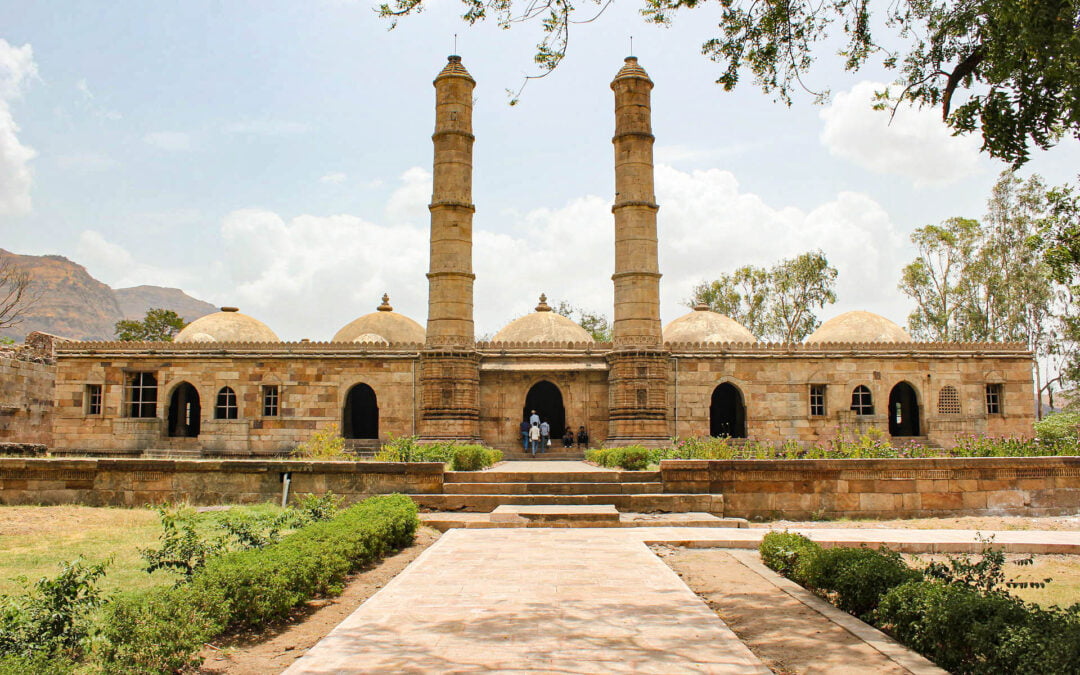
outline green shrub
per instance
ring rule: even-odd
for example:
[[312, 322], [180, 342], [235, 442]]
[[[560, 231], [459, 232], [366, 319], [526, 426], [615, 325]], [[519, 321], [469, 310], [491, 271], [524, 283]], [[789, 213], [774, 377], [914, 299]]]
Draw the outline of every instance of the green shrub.
[[840, 608], [859, 617], [868, 616], [878, 605], [882, 597], [891, 589], [904, 583], [919, 579], [922, 574], [906, 565], [899, 553], [885, 547], [875, 550], [866, 547], [854, 548], [832, 548], [819, 551], [814, 555], [802, 557], [797, 564], [796, 574], [804, 585], [815, 590], [835, 593], [835, 604]]
[[88, 637], [90, 628], [89, 613], [101, 603], [100, 592], [96, 584], [105, 571], [106, 563], [87, 565], [79, 558], [73, 561], [60, 562], [61, 572], [54, 578], [43, 577], [34, 583], [25, 594], [17, 596], [0, 596], [0, 655], [47, 660], [60, 655], [78, 655]]
[[462, 445], [453, 447], [450, 465], [452, 471], [474, 471], [486, 468], [502, 460], [504, 454], [498, 450], [479, 445]]
[[103, 612], [99, 656], [109, 672], [172, 672], [190, 663], [201, 644], [229, 627], [251, 627], [286, 618], [292, 608], [318, 595], [339, 592], [347, 574], [411, 542], [419, 522], [415, 502], [403, 495], [376, 496], [340, 512], [335, 518], [304, 527], [261, 549], [234, 551], [208, 559], [204, 567], [193, 574], [189, 583], [174, 588], [118, 598]]
[[321, 461], [355, 461], [359, 458], [353, 453], [349, 453], [345, 447], [345, 439], [340, 435], [338, 425], [331, 425], [325, 429], [314, 432], [308, 440], [295, 447], [290, 453], [293, 457]]
[[417, 437], [393, 438], [381, 448], [375, 456], [375, 461], [394, 462], [441, 462], [447, 464], [452, 471], [472, 471], [486, 468], [502, 460], [502, 452], [482, 445], [460, 444], [455, 442], [419, 443]]
[[819, 544], [800, 534], [788, 531], [780, 532], [773, 531], [764, 536], [759, 546], [759, 552], [763, 563], [770, 568], [782, 575], [801, 583], [798, 571], [801, 562], [819, 555], [823, 550]]
[[34, 656], [0, 655], [0, 675], [66, 675], [75, 671], [75, 663], [66, 658], [45, 656], [39, 654]]
[[1049, 415], [1043, 419], [1034, 423], [1034, 430], [1037, 437], [1040, 441], [1051, 442], [1067, 441], [1077, 443], [1077, 430], [1080, 423], [1080, 413], [1072, 412], [1062, 412]]
[[652, 463], [659, 461], [657, 451], [637, 445], [624, 447], [596, 449], [586, 451], [586, 459], [599, 465], [609, 468], [619, 468], [627, 470], [644, 470]]

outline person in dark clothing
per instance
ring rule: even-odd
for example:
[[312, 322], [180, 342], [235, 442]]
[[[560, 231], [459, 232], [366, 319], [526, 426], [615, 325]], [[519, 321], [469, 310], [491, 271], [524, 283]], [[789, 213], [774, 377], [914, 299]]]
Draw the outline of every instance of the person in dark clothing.
[[580, 426], [577, 435], [577, 444], [578, 448], [587, 448], [589, 443], [589, 436], [586, 430], [585, 426]]
[[530, 425], [527, 420], [523, 420], [520, 425], [520, 432], [523, 450], [528, 452], [529, 448], [529, 431]]
[[564, 448], [572, 448], [574, 445], [575, 437], [572, 428], [568, 425], [566, 428], [563, 438], [563, 442]]

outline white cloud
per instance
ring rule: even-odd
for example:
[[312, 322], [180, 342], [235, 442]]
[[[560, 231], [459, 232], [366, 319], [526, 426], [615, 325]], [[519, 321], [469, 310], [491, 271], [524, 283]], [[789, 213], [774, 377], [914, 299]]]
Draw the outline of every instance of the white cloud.
[[891, 122], [889, 112], [872, 110], [874, 93], [886, 89], [887, 85], [875, 82], [861, 82], [848, 91], [837, 95], [831, 104], [819, 113], [825, 124], [819, 138], [831, 154], [850, 160], [859, 166], [878, 173], [903, 176], [912, 180], [916, 186], [949, 184], [978, 171], [979, 139], [971, 135], [954, 137], [943, 123], [938, 109], [928, 107], [920, 109], [906, 105], [900, 108]]
[[0, 215], [17, 215], [31, 211], [31, 195], [32, 175], [29, 163], [37, 154], [32, 148], [20, 142], [18, 136], [19, 128], [10, 109], [10, 103], [21, 96], [27, 82], [37, 76], [37, 67], [33, 57], [32, 47], [28, 44], [16, 48], [0, 37]]
[[319, 181], [323, 183], [339, 185], [343, 183], [348, 179], [347, 174], [340, 172], [331, 172], [320, 177]]
[[[389, 292], [396, 310], [425, 323], [427, 308], [428, 213], [432, 175], [416, 167], [402, 174], [379, 223], [352, 215], [302, 215], [290, 219], [262, 208], [232, 211], [222, 222], [220, 253], [205, 260], [196, 277], [148, 266], [95, 232], [83, 233], [78, 257], [110, 283], [155, 283], [189, 288], [196, 297], [238, 307], [269, 324], [282, 338], [328, 340], [344, 324], [375, 309], [383, 292]], [[662, 317], [666, 322], [688, 311], [682, 304], [695, 284], [746, 264], [765, 265], [818, 248], [838, 270], [838, 303], [823, 310], [821, 319], [852, 309], [868, 309], [903, 323], [908, 304], [896, 289], [900, 268], [913, 254], [881, 206], [865, 195], [843, 191], [809, 211], [767, 204], [759, 196], [741, 191], [731, 172], [716, 170], [685, 172], [661, 164], [656, 171], [659, 218]], [[586, 194], [559, 207], [498, 215], [515, 223], [514, 234], [474, 228], [475, 314], [477, 334], [493, 333], [514, 318], [531, 311], [543, 291], [553, 303], [561, 300], [611, 316], [614, 239], [609, 199]]]
[[173, 152], [190, 150], [191, 145], [191, 138], [189, 134], [184, 132], [166, 131], [146, 133], [143, 139], [146, 143], [161, 150]]

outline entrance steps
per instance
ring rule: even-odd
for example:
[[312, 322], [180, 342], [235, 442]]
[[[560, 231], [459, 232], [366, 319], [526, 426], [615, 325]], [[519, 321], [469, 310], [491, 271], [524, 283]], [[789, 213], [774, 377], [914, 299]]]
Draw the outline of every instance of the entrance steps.
[[370, 459], [374, 457], [381, 447], [381, 441], [378, 439], [345, 439], [345, 449], [361, 458]]
[[583, 506], [579, 505], [555, 506], [503, 505], [488, 514], [476, 513], [421, 513], [421, 519], [424, 524], [444, 532], [450, 529], [465, 528], [526, 528], [545, 527], [574, 528], [597, 527], [610, 528], [633, 527], [688, 527], [731, 528], [748, 527], [744, 519], [723, 519], [708, 513], [645, 514], [637, 513], [621, 513], [610, 505]]
[[489, 513], [502, 506], [609, 506], [623, 513], [680, 513], [701, 512], [715, 514], [723, 514], [723, 496], [718, 494], [698, 494], [664, 493], [659, 471], [501, 472], [497, 470], [491, 471], [463, 472], [448, 472], [444, 475], [443, 494], [416, 494], [411, 497], [423, 510], [477, 513]]
[[508, 450], [503, 448], [503, 456], [505, 461], [583, 461], [585, 457], [584, 451], [567, 448], [552, 448], [544, 452], [538, 452], [534, 457], [531, 452], [523, 451], [518, 445], [516, 448]]

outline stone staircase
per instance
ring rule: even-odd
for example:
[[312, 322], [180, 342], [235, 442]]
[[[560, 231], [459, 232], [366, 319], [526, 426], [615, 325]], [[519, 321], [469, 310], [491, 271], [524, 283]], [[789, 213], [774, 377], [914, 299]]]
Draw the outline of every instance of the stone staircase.
[[378, 439], [345, 439], [345, 446], [346, 450], [357, 455], [359, 458], [372, 459], [381, 447], [381, 441]]
[[544, 452], [538, 452], [534, 457], [530, 452], [522, 450], [519, 445], [511, 449], [502, 448], [504, 460], [509, 461], [583, 461], [585, 457], [584, 450], [580, 450], [573, 448], [553, 447]]
[[664, 493], [659, 471], [514, 472], [497, 470], [445, 473], [443, 494], [419, 494], [411, 496], [421, 508], [429, 511], [490, 513], [502, 505], [559, 506], [611, 505], [623, 513], [679, 513], [698, 512], [723, 515], [723, 495]]

